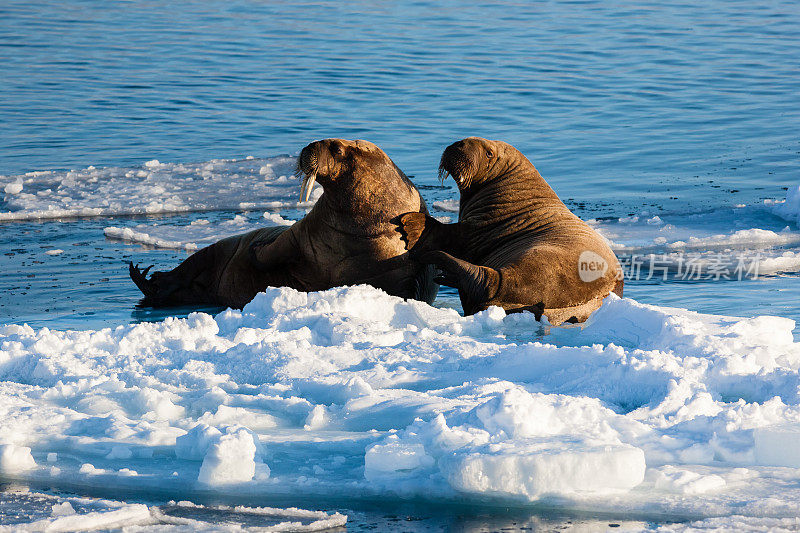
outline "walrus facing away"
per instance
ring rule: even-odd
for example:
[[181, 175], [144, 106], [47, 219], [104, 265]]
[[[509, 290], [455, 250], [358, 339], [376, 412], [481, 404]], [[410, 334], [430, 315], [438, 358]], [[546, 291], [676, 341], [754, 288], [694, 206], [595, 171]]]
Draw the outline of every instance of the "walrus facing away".
[[524, 155], [507, 143], [472, 137], [451, 144], [443, 153], [439, 169], [441, 180], [452, 175], [461, 193], [458, 224], [443, 224], [423, 213], [407, 213], [400, 218], [400, 231], [414, 257], [436, 265], [443, 272], [437, 279], [440, 283], [457, 288], [466, 314], [473, 314], [494, 304], [510, 311], [531, 310], [539, 317], [544, 313], [552, 324], [584, 321], [611, 291], [621, 296], [623, 287], [622, 273], [618, 260], [603, 238], [567, 208]]
[[325, 189], [311, 211], [301, 220], [289, 227], [268, 227], [224, 239], [197, 252], [170, 272], [154, 272], [148, 280], [147, 271], [130, 264], [130, 276], [144, 295], [142, 305], [157, 306], [210, 304], [241, 308], [267, 286], [286, 286], [305, 291], [323, 290], [337, 286], [367, 283], [396, 296], [432, 302], [438, 291], [433, 267], [411, 259], [396, 228], [397, 217], [405, 212], [428, 213], [425, 204], [416, 188], [384, 152], [372, 143], [360, 140], [327, 139], [309, 144], [301, 151], [296, 173], [304, 176], [302, 190], [306, 201], [316, 181]]

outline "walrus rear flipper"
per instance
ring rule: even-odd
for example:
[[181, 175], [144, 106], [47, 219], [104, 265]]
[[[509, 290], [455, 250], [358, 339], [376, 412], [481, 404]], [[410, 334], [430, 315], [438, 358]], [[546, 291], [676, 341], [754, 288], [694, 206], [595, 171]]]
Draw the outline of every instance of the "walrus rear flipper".
[[499, 272], [492, 268], [476, 265], [454, 257], [444, 251], [434, 251], [420, 256], [419, 260], [432, 264], [441, 269], [441, 273], [434, 278], [437, 283], [458, 289], [465, 315], [470, 315], [487, 308], [491, 299], [496, 297], [500, 289], [501, 277]]
[[147, 275], [153, 264], [143, 270], [129, 261], [129, 275], [144, 296], [140, 304], [147, 307], [163, 307], [188, 303], [212, 303], [201, 298], [188, 299], [183, 293], [188, 286], [185, 279], [178, 275], [174, 275], [174, 271], [168, 272], [154, 272], [148, 280]]
[[151, 307], [163, 307], [179, 305], [186, 305], [205, 304], [214, 305], [218, 304], [213, 293], [214, 271], [210, 266], [214, 258], [214, 249], [213, 245], [196, 252], [171, 271], [159, 271], [153, 272], [148, 279], [147, 274], [153, 266], [141, 269], [129, 261], [129, 273], [131, 278], [144, 295], [141, 305]]
[[428, 264], [420, 269], [414, 280], [414, 299], [432, 304], [438, 294], [439, 284], [435, 281], [437, 268], [432, 264]]
[[144, 270], [140, 269], [138, 265], [134, 265], [132, 261], [129, 261], [129, 275], [136, 285], [145, 296], [146, 297], [151, 297], [155, 295], [157, 290], [152, 282], [147, 279], [147, 274], [154, 265], [147, 266]]

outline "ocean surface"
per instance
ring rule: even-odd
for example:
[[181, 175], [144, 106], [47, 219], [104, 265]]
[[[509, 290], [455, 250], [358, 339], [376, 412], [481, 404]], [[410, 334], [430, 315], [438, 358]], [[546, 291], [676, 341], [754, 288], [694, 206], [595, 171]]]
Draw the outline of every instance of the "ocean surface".
[[[625, 2], [613, 1], [516, 2], [384, 2], [132, 1], [106, 2], [67, 0], [56, 2], [3, 0], [0, 5], [0, 323], [64, 330], [86, 330], [188, 315], [189, 309], [154, 310], [136, 307], [141, 295], [128, 277], [126, 261], [167, 269], [213, 239], [276, 221], [299, 220], [309, 207], [298, 202], [299, 183], [291, 175], [294, 158], [309, 141], [331, 137], [368, 139], [380, 147], [416, 182], [434, 215], [455, 220], [458, 195], [452, 179], [441, 184], [435, 175], [442, 149], [460, 138], [474, 135], [511, 142], [529, 158], [568, 206], [610, 240], [629, 272], [624, 294], [642, 303], [737, 317], [772, 315], [800, 321], [800, 194], [792, 196], [800, 181], [800, 9], [794, 1]], [[497, 513], [490, 518], [452, 522], [452, 509], [421, 528], [433, 529], [456, 523], [470, 532], [534, 519]], [[456, 292], [443, 288], [435, 306], [460, 309]], [[694, 277], [685, 270], [687, 260], [702, 265]], [[564, 522], [542, 514], [540, 528]], [[394, 514], [371, 511], [364, 523]]]

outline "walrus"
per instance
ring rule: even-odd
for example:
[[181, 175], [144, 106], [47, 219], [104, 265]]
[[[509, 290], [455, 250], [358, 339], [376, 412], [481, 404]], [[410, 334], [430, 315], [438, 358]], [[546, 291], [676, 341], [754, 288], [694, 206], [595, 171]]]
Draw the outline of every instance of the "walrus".
[[493, 306], [500, 306], [508, 312], [527, 310], [534, 312], [539, 320], [544, 313], [553, 325], [565, 322], [582, 322], [602, 304], [602, 299], [612, 291], [621, 296], [623, 291], [623, 276], [618, 260], [604, 239], [583, 221], [569, 210], [526, 157], [510, 144], [471, 136], [446, 147], [440, 161], [439, 176], [442, 181], [451, 175], [461, 192], [458, 223], [444, 224], [422, 212], [403, 214], [399, 220], [399, 230], [413, 256], [437, 266], [441, 270], [436, 279], [441, 284], [457, 288], [465, 314], [469, 315]]
[[145, 296], [140, 305], [158, 307], [180, 305], [214, 305], [241, 308], [267, 286], [284, 286], [303, 291], [319, 291], [342, 285], [369, 284], [397, 296], [432, 302], [438, 291], [438, 284], [434, 283], [435, 267], [411, 259], [396, 228], [397, 217], [409, 211], [426, 215], [428, 211], [419, 191], [386, 154], [374, 144], [361, 140], [327, 139], [311, 143], [302, 150], [297, 162], [296, 176], [303, 177], [301, 195], [307, 201], [315, 182], [319, 183], [324, 191], [310, 212], [291, 227], [267, 227], [224, 239], [198, 251], [171, 271], [154, 273], [147, 279], [148, 270], [129, 264], [130, 276]]

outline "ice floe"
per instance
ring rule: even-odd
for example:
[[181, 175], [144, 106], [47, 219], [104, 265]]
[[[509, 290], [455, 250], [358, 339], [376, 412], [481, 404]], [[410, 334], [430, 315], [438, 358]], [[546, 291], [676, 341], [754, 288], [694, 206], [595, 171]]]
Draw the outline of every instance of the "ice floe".
[[588, 221], [608, 242], [620, 258], [628, 276], [646, 279], [671, 277], [687, 280], [710, 279], [740, 279], [800, 271], [800, 233], [798, 226], [800, 194], [795, 186], [788, 190], [785, 200], [717, 209], [698, 213], [664, 213], [654, 216], [646, 213], [618, 218], [595, 219]]
[[764, 203], [772, 207], [773, 213], [782, 218], [795, 224], [800, 226], [800, 185], [795, 185], [788, 188], [785, 200], [781, 201], [768, 201]]
[[111, 167], [64, 171], [36, 171], [17, 176], [0, 176], [0, 187], [5, 193], [0, 209], [0, 221], [45, 219], [50, 218], [170, 213], [198, 211], [265, 209], [305, 205], [300, 202], [298, 182], [293, 176], [296, 157], [279, 156], [266, 159], [249, 158], [240, 160], [228, 160], [218, 159], [195, 164], [181, 163], [163, 163], [153, 160], [133, 168]]
[[184, 249], [188, 251], [193, 251], [227, 237], [257, 229], [269, 225], [291, 225], [294, 221], [285, 219], [278, 213], [265, 212], [262, 217], [254, 219], [237, 214], [230, 219], [212, 222], [205, 218], [201, 218], [193, 221], [187, 225], [177, 225], [166, 222], [149, 224], [140, 224], [130, 227], [118, 227], [112, 226], [104, 228], [104, 234], [110, 238], [167, 249]]
[[4, 516], [8, 525], [0, 525], [0, 532], [73, 532], [98, 530], [153, 531], [167, 532], [178, 531], [229, 531], [306, 532], [321, 531], [344, 526], [348, 516], [335, 512], [315, 511], [296, 508], [283, 508], [213, 505], [202, 505], [187, 501], [172, 501], [159, 506], [136, 503], [132, 504], [106, 499], [62, 496], [13, 488], [2, 493], [0, 501], [5, 508], [13, 508], [18, 514], [27, 517], [28, 521], [10, 520]]

